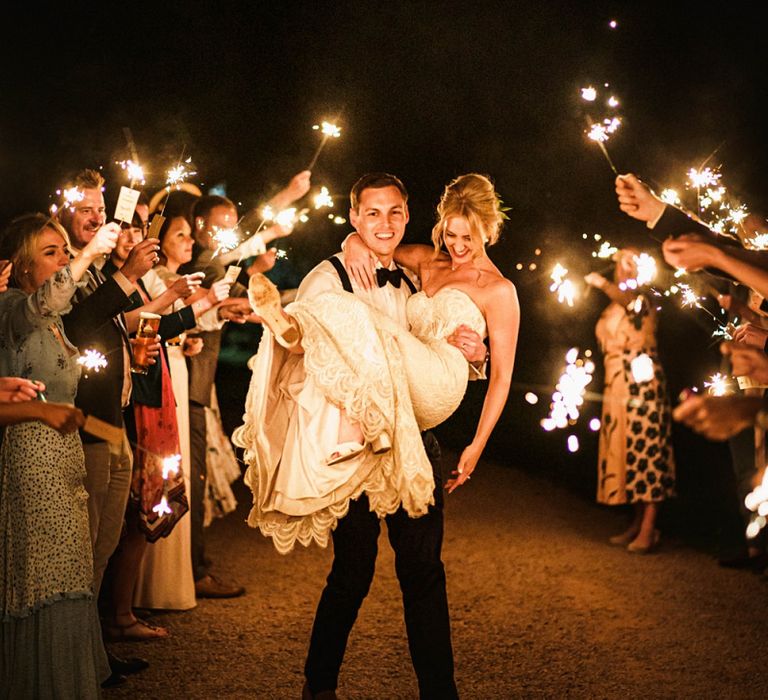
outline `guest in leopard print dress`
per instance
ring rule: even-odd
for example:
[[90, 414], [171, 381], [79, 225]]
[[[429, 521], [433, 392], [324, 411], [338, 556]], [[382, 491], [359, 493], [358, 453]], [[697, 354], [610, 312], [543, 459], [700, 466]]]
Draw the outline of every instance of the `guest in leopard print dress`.
[[616, 271], [613, 283], [595, 272], [587, 276], [586, 281], [604, 292], [612, 300], [597, 322], [596, 335], [604, 355], [605, 383], [601, 429], [599, 443], [597, 502], [610, 505], [629, 504], [634, 505], [634, 518], [626, 531], [610, 539], [611, 543], [624, 546], [631, 552], [644, 553], [651, 551], [659, 542], [656, 520], [660, 503], [675, 495], [675, 464], [671, 441], [671, 415], [664, 374], [656, 353], [656, 310], [644, 294], [631, 283], [638, 275], [636, 260], [639, 252], [633, 249], [623, 249], [616, 254]]

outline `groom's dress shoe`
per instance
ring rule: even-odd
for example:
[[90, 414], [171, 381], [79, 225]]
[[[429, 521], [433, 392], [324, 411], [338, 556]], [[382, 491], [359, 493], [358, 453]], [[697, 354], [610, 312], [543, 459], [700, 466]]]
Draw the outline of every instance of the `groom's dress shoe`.
[[123, 675], [123, 676], [135, 674], [148, 668], [150, 663], [144, 659], [136, 657], [132, 657], [124, 659], [115, 655], [108, 651], [107, 654], [108, 660], [113, 676], [118, 675]]
[[320, 691], [320, 692], [313, 694], [309, 688], [309, 687], [306, 681], [302, 689], [302, 700], [337, 700], [337, 696], [335, 690]]

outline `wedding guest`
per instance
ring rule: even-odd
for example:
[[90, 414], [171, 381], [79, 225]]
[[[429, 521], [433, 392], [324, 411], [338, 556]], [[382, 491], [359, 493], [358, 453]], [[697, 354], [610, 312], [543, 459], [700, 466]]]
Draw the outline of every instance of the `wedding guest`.
[[[596, 334], [604, 355], [605, 384], [599, 443], [597, 502], [610, 505], [633, 504], [634, 518], [625, 532], [610, 538], [610, 543], [623, 546], [631, 553], [648, 553], [659, 544], [660, 534], [656, 526], [657, 513], [662, 502], [675, 495], [675, 464], [671, 441], [670, 410], [664, 373], [658, 359], [656, 344], [656, 319], [654, 306], [646, 296], [626, 287], [627, 280], [636, 280], [638, 273], [636, 259], [640, 252], [627, 247], [616, 254], [616, 266], [613, 282], [594, 272], [586, 276], [585, 281], [605, 293], [611, 302], [602, 313], [596, 328]], [[648, 364], [646, 376], [639, 377], [634, 364], [643, 360]]]
[[[94, 597], [94, 571], [86, 502], [84, 456], [77, 428], [84, 424], [82, 412], [72, 406], [79, 378], [78, 351], [64, 331], [61, 315], [67, 311], [76, 288], [94, 260], [109, 252], [116, 242], [116, 232], [108, 227], [94, 231], [88, 244], [70, 261], [69, 239], [61, 225], [40, 213], [15, 218], [0, 239], [0, 256], [14, 261], [13, 288], [0, 295], [0, 374], [45, 382], [39, 398], [54, 401], [46, 409], [33, 408], [36, 402], [14, 405], [14, 412], [26, 413], [26, 420], [6, 428], [0, 453], [0, 601], [3, 616], [0, 625], [0, 686], [4, 697], [59, 697], [100, 698], [100, 683], [111, 675], [102, 643]], [[13, 393], [26, 395], [29, 385], [18, 384]]]

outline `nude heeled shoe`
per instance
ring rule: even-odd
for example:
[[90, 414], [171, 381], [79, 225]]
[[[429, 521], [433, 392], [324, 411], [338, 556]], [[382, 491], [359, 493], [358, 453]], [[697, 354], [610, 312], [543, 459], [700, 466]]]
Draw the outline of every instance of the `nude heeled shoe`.
[[261, 273], [256, 273], [251, 276], [249, 283], [248, 296], [251, 307], [273, 334], [280, 344], [289, 349], [298, 346], [301, 339], [301, 334], [298, 326], [294, 320], [288, 318], [283, 314], [280, 299], [280, 293], [276, 286]]

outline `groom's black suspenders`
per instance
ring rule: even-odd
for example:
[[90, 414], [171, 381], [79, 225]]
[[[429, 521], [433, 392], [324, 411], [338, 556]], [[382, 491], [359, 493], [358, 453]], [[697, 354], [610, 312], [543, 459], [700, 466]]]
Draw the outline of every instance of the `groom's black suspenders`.
[[[332, 263], [338, 274], [342, 284], [343, 290], [350, 293], [354, 293], [349, 276], [344, 266], [341, 262], [339, 258], [335, 256], [331, 256], [327, 260]], [[402, 278], [410, 290], [411, 294], [416, 294], [417, 290], [415, 286], [408, 276], [403, 272]]]

